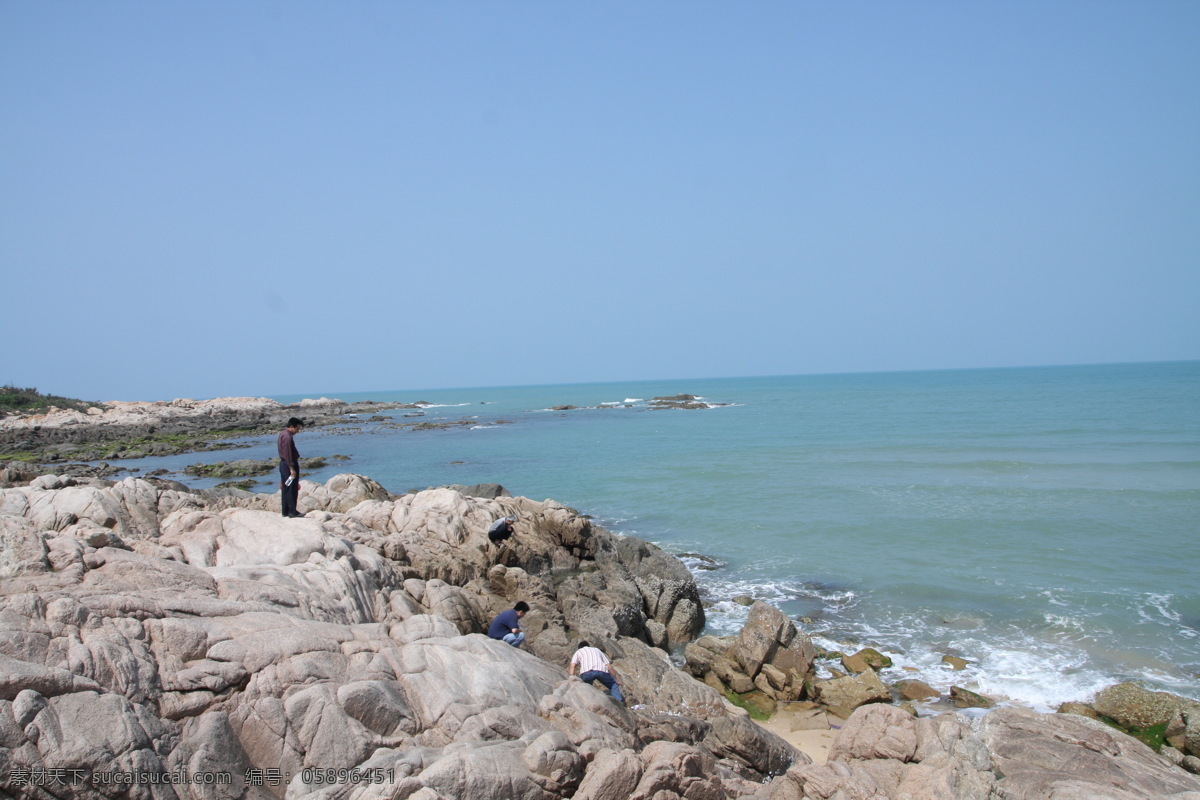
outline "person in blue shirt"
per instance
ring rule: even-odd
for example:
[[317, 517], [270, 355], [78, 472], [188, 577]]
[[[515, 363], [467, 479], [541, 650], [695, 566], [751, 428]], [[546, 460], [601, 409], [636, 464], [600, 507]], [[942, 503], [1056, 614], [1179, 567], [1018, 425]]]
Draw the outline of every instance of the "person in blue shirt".
[[529, 610], [528, 604], [523, 601], [518, 601], [513, 608], [500, 613], [492, 620], [487, 633], [490, 638], [501, 640], [515, 647], [521, 646], [525, 640], [525, 634], [521, 629], [520, 620]]

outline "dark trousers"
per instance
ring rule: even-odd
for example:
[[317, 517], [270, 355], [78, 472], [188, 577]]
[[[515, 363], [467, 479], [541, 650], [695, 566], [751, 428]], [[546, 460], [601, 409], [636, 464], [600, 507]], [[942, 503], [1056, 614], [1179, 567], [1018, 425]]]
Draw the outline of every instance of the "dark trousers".
[[291, 470], [287, 463], [281, 459], [279, 466], [281, 491], [281, 511], [284, 516], [298, 513], [297, 506], [300, 480], [298, 476], [290, 486], [284, 485], [291, 476]]
[[619, 702], [623, 703], [624, 699], [617, 683], [610, 673], [602, 671], [592, 670], [582, 673], [581, 678], [582, 682], [589, 683], [598, 682], [609, 689], [610, 696]]

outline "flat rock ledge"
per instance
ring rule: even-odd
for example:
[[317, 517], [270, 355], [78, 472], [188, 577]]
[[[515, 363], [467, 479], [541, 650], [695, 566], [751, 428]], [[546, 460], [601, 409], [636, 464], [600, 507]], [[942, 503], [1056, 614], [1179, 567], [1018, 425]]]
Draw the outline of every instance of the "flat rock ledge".
[[[695, 584], [683, 564], [648, 543], [611, 534], [563, 505], [458, 487], [395, 496], [368, 478], [348, 474], [301, 486], [301, 520], [280, 517], [277, 497], [128, 478], [117, 483], [49, 475], [0, 491], [0, 798], [293, 798], [297, 800], [735, 800], [970, 798], [980, 800], [1169, 798], [1200, 800], [1200, 780], [1129, 736], [1082, 716], [998, 709], [972, 721], [953, 712], [923, 719], [884, 703], [863, 704], [848, 717], [825, 764], [817, 764], [753, 722], [715, 687], [674, 666], [667, 653], [696, 643], [705, 622]], [[802, 694], [812, 655], [806, 635], [782, 623], [766, 608], [732, 645], [710, 643], [714, 660], [785, 699]], [[611, 654], [629, 700], [623, 707], [596, 688], [568, 679], [564, 668], [578, 638], [587, 638]], [[519, 600], [530, 603], [528, 649], [512, 648], [481, 633], [492, 616]], [[485, 530], [502, 513], [518, 516], [516, 534], [503, 548], [488, 544]]]
[[[177, 399], [172, 401], [138, 402], [110, 401], [84, 411], [55, 409], [45, 413], [0, 416], [0, 455], [16, 453], [35, 454], [45, 462], [82, 456], [91, 461], [96, 445], [130, 439], [142, 441], [149, 437], [202, 437], [210, 433], [235, 430], [257, 434], [280, 429], [292, 415], [304, 419], [308, 425], [321, 425], [344, 420], [346, 415], [410, 406], [412, 404], [369, 402], [351, 404], [331, 398], [306, 399], [288, 406], [268, 398], [229, 397], [206, 400]], [[198, 449], [198, 444], [184, 441], [172, 448], [125, 453], [120, 456], [161, 455]]]

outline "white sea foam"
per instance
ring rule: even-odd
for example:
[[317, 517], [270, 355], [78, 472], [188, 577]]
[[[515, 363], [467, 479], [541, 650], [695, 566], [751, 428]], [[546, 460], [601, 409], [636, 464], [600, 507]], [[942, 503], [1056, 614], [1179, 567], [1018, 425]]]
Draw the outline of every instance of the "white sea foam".
[[727, 566], [724, 562], [694, 553], [684, 553], [680, 554], [675, 554], [677, 558], [694, 573], [700, 571], [706, 572], [720, 569]]
[[1061, 590], [1053, 589], [1046, 589], [1040, 593], [1051, 605], [1067, 607], [1069, 604], [1060, 598], [1058, 594]]
[[[1044, 614], [1047, 630], [1040, 635], [1013, 627], [998, 631], [983, 617], [969, 614], [951, 619], [918, 614], [896, 615], [862, 607], [863, 595], [854, 589], [807, 582], [740, 580], [723, 571], [693, 571], [709, 605], [707, 612], [708, 631], [717, 635], [736, 635], [748, 617], [749, 608], [732, 599], [743, 596], [765, 601], [783, 609], [803, 607], [816, 610], [799, 616], [812, 618], [798, 624], [822, 651], [852, 652], [870, 645], [893, 659], [893, 667], [884, 671], [884, 679], [891, 681], [916, 677], [946, 695], [952, 686], [962, 686], [1008, 703], [1046, 712], [1054, 711], [1062, 702], [1090, 700], [1098, 690], [1115, 682], [1112, 676], [1095, 667], [1087, 649], [1066, 635], [1079, 636], [1090, 629], [1085, 622], [1070, 614]], [[966, 670], [956, 671], [942, 661], [945, 655], [958, 655], [968, 661]], [[828, 678], [837, 664], [817, 662], [817, 677]]]
[[[1182, 618], [1181, 614], [1170, 606], [1174, 599], [1171, 595], [1161, 594], [1151, 594], [1146, 597], [1146, 604], [1155, 610], [1161, 617], [1174, 622], [1180, 622]], [[1144, 607], [1140, 607], [1139, 612], [1145, 615], [1145, 611]]]
[[626, 398], [624, 401], [625, 404], [631, 404], [635, 403], [644, 402], [644, 399], [640, 398]]
[[968, 667], [970, 671], [969, 678], [979, 692], [989, 696], [998, 696], [1043, 712], [1051, 712], [1064, 702], [1089, 700], [1100, 690], [1112, 683], [1111, 678], [1086, 667], [1087, 657], [1083, 652], [1068, 648], [1049, 649], [1043, 648], [1038, 652], [1022, 648], [1014, 648], [1001, 645], [982, 651], [980, 660]]
[[1073, 617], [1061, 614], [1054, 614], [1046, 612], [1042, 615], [1046, 623], [1053, 627], [1069, 631], [1084, 633], [1088, 628], [1083, 621]]

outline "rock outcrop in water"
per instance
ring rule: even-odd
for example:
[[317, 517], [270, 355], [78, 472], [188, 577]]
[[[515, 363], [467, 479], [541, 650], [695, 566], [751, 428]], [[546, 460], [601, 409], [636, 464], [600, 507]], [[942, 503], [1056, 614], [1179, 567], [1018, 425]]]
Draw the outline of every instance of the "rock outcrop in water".
[[[324, 484], [302, 483], [299, 520], [279, 517], [277, 497], [230, 490], [192, 491], [179, 484], [130, 478], [116, 483], [48, 476], [0, 492], [0, 794], [17, 797], [370, 799], [677, 800], [844, 798], [1200, 798], [1200, 782], [1131, 738], [1082, 717], [999, 710], [974, 723], [953, 714], [919, 720], [892, 706], [875, 704], [853, 712], [825, 765], [818, 765], [754, 723], [719, 692], [672, 665], [666, 651], [694, 641], [704, 623], [695, 583], [682, 564], [645, 542], [612, 535], [559, 503], [508, 497], [499, 487], [430, 490], [397, 497], [366, 477], [340, 474]], [[733, 647], [705, 637], [694, 643], [760, 688], [784, 699], [799, 696], [812, 659], [811, 643], [775, 610], [763, 605]], [[597, 643], [613, 657], [630, 705], [620, 706], [603, 691], [566, 678], [564, 667], [579, 637]], [[530, 603], [528, 652], [482, 635], [491, 616], [518, 600]], [[488, 544], [485, 529], [500, 514], [517, 514], [517, 534], [502, 548]]]
[[108, 402], [84, 411], [56, 409], [46, 413], [0, 416], [0, 455], [21, 454], [45, 462], [110, 458], [136, 458], [151, 455], [168, 455], [207, 449], [223, 449], [229, 445], [210, 441], [214, 433], [236, 431], [243, 435], [260, 434], [280, 429], [289, 417], [299, 416], [312, 426], [341, 420], [348, 414], [409, 406], [413, 404], [365, 402], [352, 404], [330, 398], [308, 399], [286, 406], [268, 398], [230, 397], [205, 400], [178, 399], [168, 402]]

